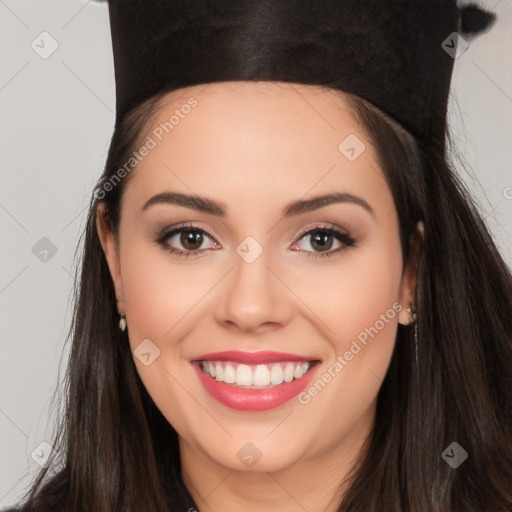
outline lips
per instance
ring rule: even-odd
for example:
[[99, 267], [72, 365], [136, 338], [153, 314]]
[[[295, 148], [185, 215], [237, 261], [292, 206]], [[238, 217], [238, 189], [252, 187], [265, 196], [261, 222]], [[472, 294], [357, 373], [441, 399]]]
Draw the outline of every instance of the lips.
[[222, 404], [234, 409], [246, 411], [261, 411], [275, 408], [287, 402], [302, 391], [310, 382], [316, 369], [318, 359], [292, 354], [267, 351], [254, 352], [236, 351], [226, 351], [201, 355], [193, 358], [191, 362], [201, 382], [210, 395]]

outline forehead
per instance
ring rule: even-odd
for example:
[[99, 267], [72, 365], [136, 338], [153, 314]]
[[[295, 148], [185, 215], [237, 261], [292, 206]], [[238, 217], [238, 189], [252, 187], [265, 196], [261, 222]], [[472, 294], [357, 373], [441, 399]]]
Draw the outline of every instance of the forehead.
[[[269, 128], [273, 125], [279, 127], [287, 126], [292, 123], [297, 125], [302, 120], [309, 120], [313, 122], [311, 129], [319, 130], [324, 129], [336, 130], [335, 119], [340, 120], [340, 116], [346, 122], [354, 125], [358, 124], [350, 111], [343, 92], [322, 86], [274, 81], [230, 81], [196, 85], [180, 89], [167, 94], [159, 103], [159, 111], [153, 120], [155, 125], [169, 121], [169, 115], [182, 109], [187, 110], [186, 106], [192, 97], [198, 102], [197, 106], [191, 109], [196, 119], [214, 115], [219, 125], [228, 120], [238, 120], [238, 126], [247, 121], [264, 124]], [[309, 136], [313, 135], [310, 129]], [[363, 127], [358, 126], [359, 131]]]
[[[168, 93], [159, 103], [159, 107], [147, 127], [143, 141], [151, 139], [152, 149], [141, 159], [130, 177], [138, 196], [160, 193], [165, 187], [204, 195], [206, 191], [230, 203], [230, 197], [245, 196], [246, 201], [251, 201], [251, 193], [254, 198], [271, 197], [279, 201], [281, 195], [302, 197], [315, 187], [324, 192], [344, 185], [358, 192], [384, 187], [385, 183], [373, 146], [360, 125], [352, 114], [341, 92], [318, 86], [280, 82], [234, 82], [205, 83]], [[346, 149], [355, 148], [357, 158], [347, 158]]]

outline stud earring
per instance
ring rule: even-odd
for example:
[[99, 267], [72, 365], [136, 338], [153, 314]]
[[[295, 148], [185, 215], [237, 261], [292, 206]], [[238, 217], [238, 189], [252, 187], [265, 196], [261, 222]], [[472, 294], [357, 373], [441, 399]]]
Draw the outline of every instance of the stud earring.
[[119, 329], [122, 331], [125, 331], [127, 323], [126, 324], [126, 319], [125, 315], [120, 315], [119, 325]]
[[411, 302], [406, 310], [407, 313], [411, 314], [412, 318], [412, 322], [411, 323], [416, 321], [417, 317], [417, 316], [416, 312], [412, 303]]

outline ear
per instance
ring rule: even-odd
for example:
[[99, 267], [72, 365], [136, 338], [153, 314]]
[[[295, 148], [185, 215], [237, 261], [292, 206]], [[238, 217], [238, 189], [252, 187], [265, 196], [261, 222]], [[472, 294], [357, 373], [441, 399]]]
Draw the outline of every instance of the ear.
[[106, 205], [104, 202], [100, 202], [97, 207], [96, 214], [96, 223], [98, 235], [105, 255], [112, 279], [117, 300], [117, 306], [119, 314], [124, 315], [125, 311], [124, 295], [120, 270], [119, 250], [118, 243], [112, 232], [108, 216]]
[[410, 262], [405, 266], [400, 287], [400, 295], [399, 300], [402, 307], [399, 313], [398, 318], [399, 323], [403, 325], [408, 325], [414, 322], [414, 318], [413, 314], [415, 310], [415, 295], [417, 275], [417, 264], [424, 235], [424, 224], [420, 221], [417, 225], [415, 230], [410, 238], [411, 254]]

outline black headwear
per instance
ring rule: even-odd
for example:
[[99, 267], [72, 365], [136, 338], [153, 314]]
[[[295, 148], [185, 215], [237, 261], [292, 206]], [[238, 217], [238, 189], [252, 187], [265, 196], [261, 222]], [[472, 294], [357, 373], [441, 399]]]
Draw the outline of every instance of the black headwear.
[[266, 80], [325, 85], [355, 94], [373, 103], [411, 132], [425, 149], [444, 152], [447, 102], [458, 37], [480, 32], [494, 21], [494, 15], [473, 6], [458, 7], [455, 0], [110, 0], [109, 7], [116, 85], [116, 127], [128, 111], [157, 93], [203, 83], [237, 80]]

